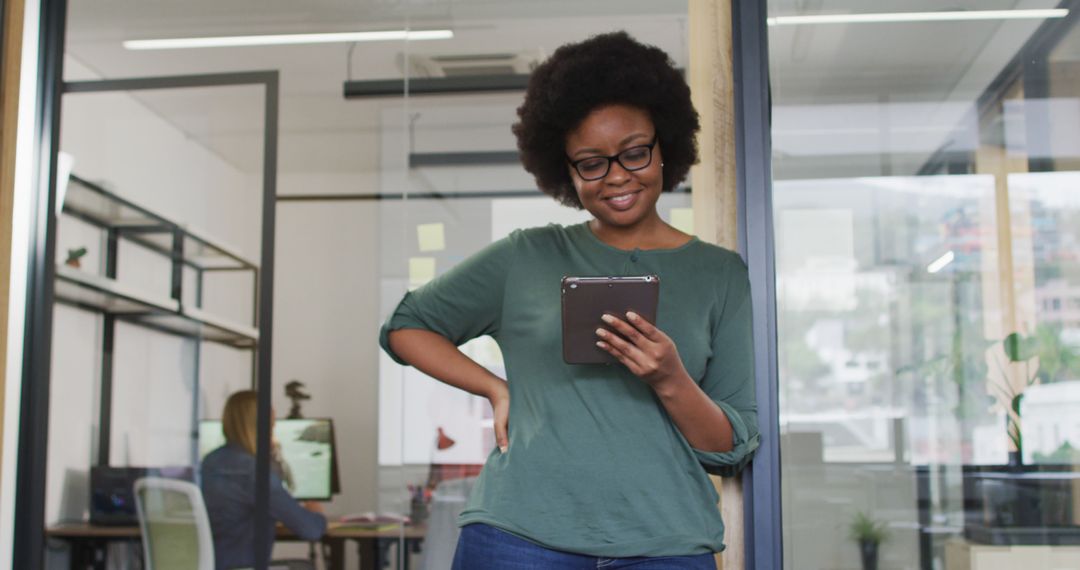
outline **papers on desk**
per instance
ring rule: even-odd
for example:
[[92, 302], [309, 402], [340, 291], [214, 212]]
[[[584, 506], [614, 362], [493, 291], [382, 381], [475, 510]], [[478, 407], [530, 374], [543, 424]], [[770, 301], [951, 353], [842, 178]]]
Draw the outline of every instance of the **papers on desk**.
[[411, 519], [407, 516], [395, 513], [378, 513], [370, 512], [360, 513], [342, 516], [334, 525], [335, 528], [360, 528], [376, 530], [391, 530], [401, 526], [411, 524]]

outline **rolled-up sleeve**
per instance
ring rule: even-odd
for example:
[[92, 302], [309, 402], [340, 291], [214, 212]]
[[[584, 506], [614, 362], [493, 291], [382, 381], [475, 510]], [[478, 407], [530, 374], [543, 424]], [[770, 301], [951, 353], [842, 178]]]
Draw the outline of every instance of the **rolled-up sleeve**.
[[726, 286], [719, 287], [718, 316], [712, 330], [712, 352], [701, 387], [726, 415], [733, 429], [733, 450], [726, 452], [711, 452], [694, 449], [697, 459], [710, 474], [732, 476], [748, 464], [759, 444], [759, 435], [754, 376], [754, 355], [750, 288], [747, 269], [743, 261], [733, 254], [726, 268]]
[[400, 364], [408, 364], [391, 350], [389, 343], [389, 332], [402, 329], [421, 329], [438, 333], [458, 346], [481, 335], [497, 335], [501, 319], [506, 278], [514, 258], [513, 245], [519, 234], [515, 233], [494, 243], [418, 289], [407, 293], [382, 326], [379, 339], [381, 346], [393, 360]]

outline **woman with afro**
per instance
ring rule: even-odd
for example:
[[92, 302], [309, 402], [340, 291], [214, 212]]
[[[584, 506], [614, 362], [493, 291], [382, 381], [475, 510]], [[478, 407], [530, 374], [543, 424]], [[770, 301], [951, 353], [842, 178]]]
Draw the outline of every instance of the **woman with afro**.
[[[759, 443], [753, 380], [750, 290], [746, 267], [736, 253], [703, 242], [664, 223], [656, 208], [661, 193], [675, 189], [697, 160], [695, 136], [700, 127], [685, 80], [662, 50], [639, 43], [621, 31], [562, 46], [533, 72], [514, 130], [524, 167], [535, 176], [538, 186], [566, 206], [586, 210], [593, 219], [580, 225], [538, 227], [510, 234], [421, 288], [406, 295], [382, 329], [380, 343], [392, 357], [450, 385], [487, 398], [494, 408], [496, 443], [458, 521], [462, 528], [453, 565], [456, 569], [714, 568], [713, 553], [723, 550], [723, 526], [708, 473], [731, 474], [746, 465]], [[658, 275], [661, 285], [656, 324], [631, 313], [604, 318], [617, 335], [598, 328], [596, 343], [620, 364], [566, 364], [561, 357], [560, 281], [565, 276]], [[456, 346], [483, 334], [494, 336], [504, 354], [507, 379], [498, 378], [459, 351]]]

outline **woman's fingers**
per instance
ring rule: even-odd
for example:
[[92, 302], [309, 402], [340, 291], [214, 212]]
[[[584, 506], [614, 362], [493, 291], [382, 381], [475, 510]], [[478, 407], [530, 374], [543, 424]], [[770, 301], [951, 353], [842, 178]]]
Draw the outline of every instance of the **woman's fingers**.
[[620, 350], [603, 341], [598, 341], [597, 346], [609, 353], [628, 369], [632, 373], [639, 376], [643, 373], [643, 369], [635, 361]]
[[494, 410], [494, 428], [497, 444], [501, 453], [506, 453], [508, 449], [508, 402], [503, 408]]
[[596, 331], [598, 337], [623, 355], [633, 360], [637, 360], [643, 353], [641, 349], [627, 340], [614, 333], [599, 327]]
[[489, 402], [491, 403], [493, 411], [493, 424], [495, 435], [496, 443], [501, 453], [507, 453], [509, 443], [508, 430], [508, 421], [510, 397], [508, 387], [505, 381], [500, 380], [488, 395]]
[[632, 311], [628, 311], [626, 315], [630, 323], [639, 330], [644, 337], [654, 342], [660, 342], [666, 335], [655, 326], [644, 318]]
[[603, 343], [597, 345], [613, 355], [633, 373], [651, 384], [676, 372], [676, 367], [682, 366], [672, 341], [665, 333], [635, 313], [629, 311], [626, 316], [629, 323], [612, 315], [604, 315], [602, 319], [614, 332], [601, 328], [596, 329], [596, 334]]
[[[606, 314], [601, 317], [604, 322], [613, 328], [626, 339], [635, 345], [644, 348], [644, 341], [648, 340], [639, 329], [626, 322], [619, 318], [609, 314]], [[639, 318], [639, 321], [644, 320]]]

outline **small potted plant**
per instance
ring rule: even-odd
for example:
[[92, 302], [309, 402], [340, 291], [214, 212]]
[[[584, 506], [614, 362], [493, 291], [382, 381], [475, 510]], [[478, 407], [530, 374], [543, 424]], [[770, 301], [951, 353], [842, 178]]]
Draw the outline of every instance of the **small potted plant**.
[[877, 570], [879, 545], [888, 538], [887, 524], [883, 521], [875, 520], [863, 511], [858, 511], [849, 526], [850, 538], [858, 544], [861, 557], [863, 570]]
[[65, 261], [66, 265], [76, 269], [81, 269], [81, 258], [87, 254], [87, 249], [84, 247], [68, 250], [68, 255]]

